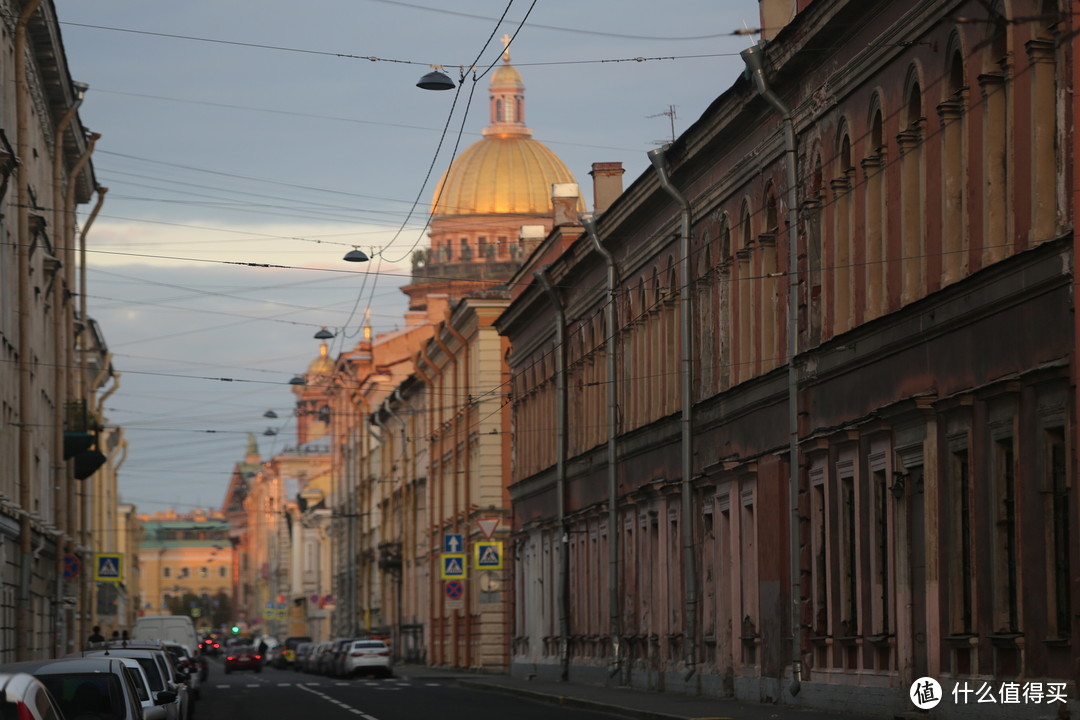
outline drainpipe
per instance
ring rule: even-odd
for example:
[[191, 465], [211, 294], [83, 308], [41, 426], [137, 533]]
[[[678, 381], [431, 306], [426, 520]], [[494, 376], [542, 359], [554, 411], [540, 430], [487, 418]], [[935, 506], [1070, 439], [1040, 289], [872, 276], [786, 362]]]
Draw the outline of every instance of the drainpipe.
[[567, 388], [566, 377], [565, 312], [560, 298], [548, 279], [548, 266], [533, 274], [550, 298], [555, 311], [555, 341], [554, 345], [556, 390], [556, 488], [558, 524], [560, 536], [560, 565], [558, 595], [560, 646], [560, 680], [567, 681], [569, 677], [569, 560], [569, 529], [566, 518], [565, 497], [567, 437]]
[[[16, 155], [22, 171], [16, 179], [17, 217], [16, 265], [18, 301], [19, 402], [19, 463], [18, 468], [19, 506], [25, 511], [32, 506], [30, 487], [32, 476], [33, 439], [32, 432], [33, 385], [30, 361], [32, 354], [30, 347], [30, 311], [33, 299], [29, 278], [29, 183], [25, 163], [31, 154], [29, 138], [30, 104], [26, 64], [27, 26], [42, 0], [28, 0], [16, 23], [14, 41], [17, 134]], [[26, 660], [32, 657], [32, 621], [30, 595], [32, 548], [32, 529], [30, 517], [24, 513], [20, 521], [20, 579], [19, 600], [16, 621], [16, 660]]]
[[399, 386], [393, 392], [389, 401], [385, 405], [390, 415], [401, 425], [402, 433], [401, 461], [403, 466], [401, 476], [402, 480], [399, 501], [401, 512], [400, 530], [401, 536], [399, 551], [401, 565], [398, 570], [397, 579], [396, 607], [397, 631], [395, 635], [395, 658], [398, 662], [402, 661], [404, 643], [401, 634], [403, 601], [405, 556], [407, 537], [407, 504], [409, 464], [408, 449], [408, 428], [406, 423], [395, 410], [393, 406], [395, 402], [407, 404], [401, 395]]
[[696, 672], [697, 597], [696, 559], [694, 546], [692, 465], [693, 449], [692, 402], [692, 322], [690, 263], [691, 214], [690, 202], [671, 182], [665, 148], [657, 148], [647, 153], [655, 169], [661, 185], [680, 207], [681, 220], [679, 250], [680, 254], [679, 303], [680, 316], [681, 454], [681, 529], [684, 565], [684, 621], [686, 644], [685, 660], [687, 668], [685, 679], [689, 680]]
[[772, 107], [781, 118], [784, 126], [786, 177], [786, 197], [789, 237], [787, 359], [788, 377], [789, 473], [789, 504], [791, 516], [789, 521], [792, 653], [792, 682], [788, 689], [792, 696], [797, 696], [801, 688], [801, 638], [799, 536], [800, 521], [798, 504], [799, 482], [798, 445], [798, 381], [795, 363], [797, 348], [798, 277], [797, 141], [793, 117], [789, 109], [781, 99], [768, 85], [763, 68], [763, 45], [759, 44], [741, 51], [749, 78], [757, 91]]
[[619, 673], [621, 666], [621, 621], [619, 587], [619, 543], [621, 536], [618, 526], [617, 439], [618, 405], [617, 401], [616, 314], [617, 267], [613, 255], [602, 243], [596, 230], [596, 217], [582, 217], [581, 222], [592, 240], [595, 248], [604, 258], [607, 268], [608, 301], [605, 309], [607, 393], [607, 452], [606, 456], [608, 499], [608, 558], [609, 632], [612, 656], [609, 678]]

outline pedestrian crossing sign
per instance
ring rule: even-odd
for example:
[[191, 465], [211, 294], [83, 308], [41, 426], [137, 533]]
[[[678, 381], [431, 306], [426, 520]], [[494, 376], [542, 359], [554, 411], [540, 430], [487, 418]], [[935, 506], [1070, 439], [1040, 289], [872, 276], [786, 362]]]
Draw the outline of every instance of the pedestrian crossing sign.
[[503, 543], [500, 541], [479, 541], [474, 543], [475, 561], [475, 567], [479, 569], [503, 569]]
[[461, 579], [467, 577], [466, 566], [466, 553], [444, 553], [441, 557], [441, 579], [447, 580], [454, 579]]
[[99, 553], [95, 555], [94, 574], [94, 580], [100, 582], [121, 582], [123, 578], [122, 571], [122, 554], [116, 553]]

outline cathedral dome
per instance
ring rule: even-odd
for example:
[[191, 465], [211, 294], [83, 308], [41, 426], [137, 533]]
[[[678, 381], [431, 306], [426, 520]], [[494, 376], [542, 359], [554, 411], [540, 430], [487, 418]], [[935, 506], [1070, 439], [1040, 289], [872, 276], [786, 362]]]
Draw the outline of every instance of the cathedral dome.
[[333, 374], [335, 367], [335, 363], [328, 355], [328, 349], [326, 343], [322, 343], [320, 347], [320, 355], [311, 362], [308, 367], [307, 373], [310, 378], [316, 375], [328, 375]]
[[455, 158], [436, 188], [432, 202], [432, 215], [444, 217], [451, 216], [505, 214], [550, 215], [552, 183], [575, 183], [572, 174], [563, 162], [541, 142], [532, 139], [530, 130], [525, 124], [524, 83], [518, 70], [510, 64], [508, 51], [503, 57], [504, 63], [494, 71], [490, 84], [490, 123], [483, 131], [483, 137]]
[[434, 193], [433, 215], [506, 214], [547, 214], [552, 211], [551, 188], [552, 183], [575, 183], [570, 170], [548, 147], [525, 134], [508, 134], [487, 136], [468, 148], [455, 159]]

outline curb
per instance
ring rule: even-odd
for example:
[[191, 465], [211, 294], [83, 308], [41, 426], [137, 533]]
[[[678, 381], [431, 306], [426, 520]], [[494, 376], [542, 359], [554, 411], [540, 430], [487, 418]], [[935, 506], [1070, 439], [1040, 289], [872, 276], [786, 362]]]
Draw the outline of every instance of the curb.
[[615, 714], [638, 720], [686, 720], [686, 716], [674, 715], [627, 707], [571, 696], [563, 696], [522, 688], [474, 680], [459, 680], [459, 685], [465, 688], [510, 694], [550, 704], [566, 707]]

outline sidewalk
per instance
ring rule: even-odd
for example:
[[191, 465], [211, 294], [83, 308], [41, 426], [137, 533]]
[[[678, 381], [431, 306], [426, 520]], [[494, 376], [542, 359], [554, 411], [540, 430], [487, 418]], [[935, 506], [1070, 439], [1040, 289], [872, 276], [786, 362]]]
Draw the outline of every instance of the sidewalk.
[[479, 690], [506, 693], [563, 707], [609, 713], [636, 720], [837, 720], [861, 720], [872, 716], [800, 709], [792, 706], [745, 702], [729, 698], [705, 697], [579, 684], [520, 679], [502, 675], [491, 675], [419, 666], [399, 666], [395, 672], [413, 679], [455, 679], [461, 687]]

